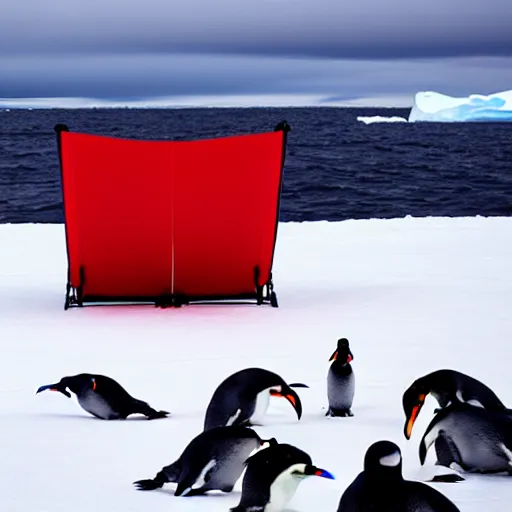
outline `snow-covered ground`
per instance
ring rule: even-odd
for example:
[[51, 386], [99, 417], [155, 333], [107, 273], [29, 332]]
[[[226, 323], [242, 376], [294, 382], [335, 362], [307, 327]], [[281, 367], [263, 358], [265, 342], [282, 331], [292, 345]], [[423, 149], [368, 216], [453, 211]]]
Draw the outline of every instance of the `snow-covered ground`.
[[[9, 512], [75, 512], [184, 511], [225, 512], [239, 501], [240, 481], [232, 494], [174, 498], [172, 483], [160, 491], [142, 492], [134, 490], [132, 481], [152, 477], [164, 466], [176, 459], [190, 439], [201, 431], [205, 409], [216, 386], [231, 373], [245, 367], [260, 366], [280, 373], [288, 382], [305, 381], [311, 389], [297, 389], [305, 406], [303, 418], [298, 422], [289, 402], [273, 397], [264, 426], [255, 428], [263, 438], [273, 437], [308, 451], [317, 465], [335, 474], [336, 481], [313, 477], [301, 483], [287, 510], [302, 512], [335, 511], [340, 495], [361, 469], [366, 448], [377, 439], [395, 440], [403, 450], [405, 477], [421, 478], [417, 446], [436, 404], [428, 397], [409, 442], [403, 436], [402, 392], [416, 378], [438, 368], [454, 368], [474, 376], [489, 385], [507, 405], [512, 406], [512, 387], [510, 380], [512, 329], [512, 218], [403, 219], [280, 224], [273, 276], [281, 307], [233, 306], [195, 306], [163, 310], [148, 306], [63, 309], [67, 268], [63, 225], [0, 225], [0, 468], [0, 509]], [[58, 393], [33, 394], [39, 386], [79, 372], [102, 373], [115, 378], [134, 395], [172, 413], [171, 418], [152, 421], [136, 418], [111, 422], [94, 419], [71, 400]], [[469, 475], [463, 483], [432, 483], [466, 512], [505, 512], [512, 498], [510, 477]], [[326, 418], [326, 373], [338, 337], [350, 339], [357, 382], [353, 418]]]

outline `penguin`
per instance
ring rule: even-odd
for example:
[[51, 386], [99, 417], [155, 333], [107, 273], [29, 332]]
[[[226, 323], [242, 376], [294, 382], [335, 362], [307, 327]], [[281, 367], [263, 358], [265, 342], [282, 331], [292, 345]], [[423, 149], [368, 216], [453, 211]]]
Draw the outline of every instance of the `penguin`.
[[507, 473], [512, 476], [512, 416], [506, 412], [491, 411], [464, 403], [454, 403], [440, 411], [432, 420], [426, 430], [420, 442], [419, 449], [419, 459], [423, 466], [429, 449], [434, 443], [437, 457], [436, 465], [451, 468], [452, 464], [456, 464], [460, 470], [470, 473]]
[[446, 407], [452, 403], [461, 402], [494, 411], [509, 411], [493, 391], [483, 383], [472, 377], [458, 371], [447, 369], [440, 369], [415, 380], [404, 393], [402, 399], [404, 412], [406, 417], [404, 428], [404, 435], [407, 440], [411, 437], [413, 426], [424, 403], [427, 395], [431, 394], [439, 404], [440, 408], [435, 410], [436, 414], [441, 409]]
[[166, 411], [157, 411], [144, 402], [133, 397], [118, 383], [110, 377], [95, 374], [83, 373], [77, 375], [64, 377], [57, 383], [39, 387], [36, 394], [46, 390], [57, 391], [71, 399], [71, 395], [66, 388], [72, 391], [77, 397], [79, 405], [87, 412], [99, 419], [108, 420], [126, 419], [130, 414], [142, 414], [150, 420], [167, 417], [170, 413]]
[[239, 371], [226, 378], [215, 390], [206, 411], [204, 422], [204, 430], [219, 426], [236, 425], [255, 425], [265, 413], [269, 405], [270, 396], [286, 398], [293, 406], [300, 421], [302, 413], [302, 405], [299, 397], [292, 387], [309, 387], [304, 384], [298, 383], [288, 385], [279, 374], [260, 368], [248, 368]]
[[293, 497], [301, 480], [311, 476], [317, 476], [330, 479], [334, 479], [333, 475], [329, 472], [313, 465], [311, 457], [305, 452], [292, 445], [278, 443], [274, 438], [269, 446], [253, 455], [247, 461], [247, 467], [242, 483], [242, 491], [239, 504], [235, 507], [230, 509], [231, 512], [280, 512]]
[[160, 488], [167, 483], [178, 483], [173, 495], [190, 497], [204, 494], [208, 491], [218, 490], [227, 493], [231, 492], [235, 484], [242, 474], [245, 467], [245, 462], [252, 452], [272, 443], [275, 439], [265, 440], [261, 439], [255, 431], [250, 428], [241, 426], [223, 426], [213, 428], [202, 432], [191, 441], [177, 460], [168, 466], [162, 468], [153, 479], [135, 481], [134, 484], [138, 490], [146, 491]]
[[353, 371], [350, 364], [353, 359], [353, 355], [350, 349], [349, 342], [346, 338], [340, 338], [337, 343], [337, 348], [328, 360], [333, 362], [329, 369], [327, 379], [327, 390], [329, 407], [326, 416], [335, 416], [350, 417], [354, 415], [351, 410], [355, 389], [355, 380]]
[[443, 494], [423, 482], [412, 481], [404, 479], [402, 473], [402, 456], [400, 448], [394, 443], [386, 440], [374, 442], [367, 450], [364, 459], [364, 469], [345, 490], [340, 499], [337, 512], [460, 512], [459, 508]]

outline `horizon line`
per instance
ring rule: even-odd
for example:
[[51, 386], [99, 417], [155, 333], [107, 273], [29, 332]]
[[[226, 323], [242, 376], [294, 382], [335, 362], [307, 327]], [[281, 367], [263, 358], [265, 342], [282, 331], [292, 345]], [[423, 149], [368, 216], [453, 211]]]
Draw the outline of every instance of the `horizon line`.
[[154, 109], [232, 108], [300, 108], [323, 107], [356, 108], [413, 108], [410, 95], [394, 95], [339, 99], [335, 99], [331, 96], [313, 95], [269, 94], [267, 95], [232, 95], [151, 97], [132, 99], [110, 99], [94, 97], [38, 97], [0, 98], [0, 109], [88, 109], [111, 108]]

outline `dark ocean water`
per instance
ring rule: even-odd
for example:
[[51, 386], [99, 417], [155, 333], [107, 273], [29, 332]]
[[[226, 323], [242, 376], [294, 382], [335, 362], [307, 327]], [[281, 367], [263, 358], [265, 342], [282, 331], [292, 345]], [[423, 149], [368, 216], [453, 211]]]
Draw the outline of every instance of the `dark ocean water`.
[[183, 139], [215, 137], [272, 130], [279, 121], [286, 119], [292, 128], [288, 139], [280, 217], [282, 221], [342, 220], [349, 219], [413, 216], [512, 216], [512, 123], [432, 124], [383, 123], [368, 125], [357, 121], [357, 116], [408, 116], [408, 109], [271, 108], [256, 109], [133, 110], [129, 109], [0, 111], [0, 222], [63, 222], [58, 156], [54, 129], [55, 123], [65, 123], [74, 131], [141, 139]]

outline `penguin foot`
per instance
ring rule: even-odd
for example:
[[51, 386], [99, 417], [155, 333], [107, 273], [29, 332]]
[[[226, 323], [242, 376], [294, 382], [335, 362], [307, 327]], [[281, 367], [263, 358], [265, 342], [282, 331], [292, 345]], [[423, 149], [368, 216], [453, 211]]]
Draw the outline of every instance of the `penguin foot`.
[[260, 422], [257, 422], [249, 421], [245, 423], [241, 426], [252, 427], [262, 427], [266, 426], [262, 423]]
[[462, 481], [466, 480], [465, 479], [465, 478], [457, 474], [453, 473], [454, 474], [446, 474], [436, 475], [429, 481], [436, 482], [452, 483]]
[[162, 487], [163, 485], [164, 484], [156, 479], [146, 479], [144, 480], [140, 480], [133, 483], [133, 485], [138, 489], [136, 490], [147, 491], [154, 490]]
[[232, 512], [264, 512], [265, 507], [263, 506], [254, 506], [246, 507], [239, 505], [238, 506], [228, 509]]
[[329, 408], [326, 414], [326, 416], [333, 417], [353, 417], [354, 415], [350, 409], [342, 410], [336, 410]]
[[169, 412], [165, 411], [156, 411], [153, 413], [151, 413], [147, 415], [147, 419], [149, 420], [165, 418], [169, 416], [170, 414]]

